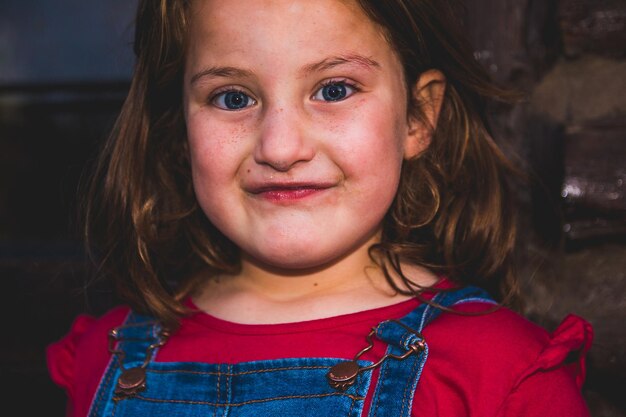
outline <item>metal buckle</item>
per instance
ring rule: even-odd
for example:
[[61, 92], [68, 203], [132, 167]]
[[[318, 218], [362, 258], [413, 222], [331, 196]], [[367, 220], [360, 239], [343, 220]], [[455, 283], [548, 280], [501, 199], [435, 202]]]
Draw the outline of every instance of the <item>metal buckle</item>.
[[409, 349], [403, 355], [387, 354], [385, 355], [375, 363], [371, 365], [363, 367], [359, 366], [357, 360], [364, 354], [372, 349], [374, 345], [373, 338], [377, 331], [377, 327], [373, 328], [366, 338], [368, 345], [354, 356], [352, 360], [339, 363], [330, 368], [327, 374], [327, 378], [328, 382], [331, 387], [340, 391], [344, 391], [354, 384], [358, 375], [363, 372], [377, 368], [387, 359], [403, 360], [414, 354], [418, 354], [422, 352], [426, 349], [426, 344], [421, 333], [396, 320], [390, 320], [400, 325], [417, 336], [419, 340], [415, 343], [408, 346]]
[[132, 324], [116, 327], [109, 332], [108, 339], [108, 349], [111, 354], [117, 357], [121, 373], [117, 381], [113, 399], [116, 401], [132, 397], [146, 389], [146, 368], [153, 356], [154, 350], [164, 345], [170, 335], [169, 331], [162, 326], [157, 336], [157, 341], [149, 345], [146, 351], [146, 356], [142, 365], [137, 367], [126, 369], [123, 363], [125, 356], [125, 351], [116, 348], [116, 344], [125, 339], [120, 336], [120, 331], [125, 328], [144, 326], [150, 323], [142, 323], [138, 324]]

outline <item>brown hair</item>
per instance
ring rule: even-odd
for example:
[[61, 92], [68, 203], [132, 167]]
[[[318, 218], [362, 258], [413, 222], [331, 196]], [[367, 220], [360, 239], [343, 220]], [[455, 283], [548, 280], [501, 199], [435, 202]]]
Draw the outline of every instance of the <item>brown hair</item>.
[[[129, 94], [111, 134], [103, 149], [85, 197], [85, 240], [100, 275], [113, 277], [119, 295], [135, 309], [152, 314], [172, 326], [185, 311], [180, 300], [200, 285], [200, 271], [205, 277], [222, 273], [235, 273], [239, 267], [239, 249], [212, 225], [197, 205], [192, 186], [182, 106], [182, 92], [187, 22], [190, 0], [141, 0], [137, 11], [134, 49], [137, 58]], [[484, 107], [488, 99], [505, 97], [506, 93], [493, 86], [463, 40], [448, 3], [441, 0], [357, 0], [365, 13], [381, 27], [403, 63], [407, 88], [410, 92], [421, 74], [428, 69], [439, 69], [448, 79], [439, 122], [428, 149], [418, 158], [405, 162], [396, 199], [384, 220], [382, 241], [369, 249], [372, 257], [378, 260], [389, 278], [388, 267], [403, 276], [406, 287], [399, 288], [389, 279], [391, 285], [402, 293], [422, 290], [401, 273], [400, 260], [424, 266], [462, 285], [471, 283], [487, 289], [497, 298], [515, 292], [511, 258], [514, 244], [515, 230], [505, 178], [510, 166], [488, 133]], [[409, 98], [410, 117], [421, 117], [420, 104]]]

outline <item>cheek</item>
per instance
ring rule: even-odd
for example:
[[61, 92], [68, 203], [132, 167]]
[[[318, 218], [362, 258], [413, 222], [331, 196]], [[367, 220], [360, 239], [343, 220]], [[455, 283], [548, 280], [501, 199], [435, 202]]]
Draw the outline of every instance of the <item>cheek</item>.
[[330, 132], [335, 139], [335, 144], [337, 151], [350, 159], [349, 168], [358, 170], [361, 174], [369, 170], [373, 175], [393, 175], [400, 170], [403, 158], [404, 141], [405, 133], [402, 123], [402, 118], [394, 111], [380, 111], [378, 107], [362, 105], [357, 107], [345, 119], [338, 122]]
[[221, 177], [235, 174], [234, 170], [237, 166], [237, 161], [242, 155], [241, 149], [248, 131], [247, 127], [243, 124], [225, 124], [210, 122], [208, 117], [202, 118], [198, 117], [187, 121], [188, 140], [192, 172], [194, 180], [206, 182], [219, 181]]
[[218, 223], [223, 211], [222, 205], [232, 203], [233, 192], [229, 192], [237, 179], [238, 169], [241, 165], [242, 150], [246, 130], [245, 126], [227, 126], [223, 124], [207, 122], [208, 118], [197, 118], [188, 121], [187, 129], [193, 187], [198, 202], [203, 211], [212, 222]]

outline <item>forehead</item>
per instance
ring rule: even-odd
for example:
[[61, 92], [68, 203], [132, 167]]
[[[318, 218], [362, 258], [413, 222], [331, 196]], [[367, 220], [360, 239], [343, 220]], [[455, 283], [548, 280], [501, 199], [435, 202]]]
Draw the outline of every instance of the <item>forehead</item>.
[[394, 55], [380, 27], [371, 21], [356, 2], [351, 0], [197, 0], [192, 3], [190, 18], [190, 32], [188, 54], [188, 65], [205, 64], [197, 61], [210, 60], [246, 59], [253, 61], [255, 57], [273, 55], [280, 58], [283, 64], [287, 64], [290, 59], [294, 61], [314, 60], [324, 55], [331, 55], [336, 52], [347, 53], [357, 53], [364, 56], [376, 56], [383, 59], [385, 55]]

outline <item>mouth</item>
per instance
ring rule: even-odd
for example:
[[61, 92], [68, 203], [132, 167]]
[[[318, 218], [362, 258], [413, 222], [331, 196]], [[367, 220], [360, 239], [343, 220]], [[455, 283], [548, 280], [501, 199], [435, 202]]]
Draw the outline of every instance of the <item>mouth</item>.
[[255, 186], [248, 188], [247, 191], [252, 195], [261, 199], [273, 202], [287, 202], [300, 200], [320, 194], [332, 187], [332, 184], [274, 184]]

